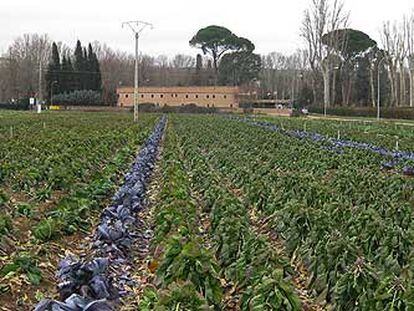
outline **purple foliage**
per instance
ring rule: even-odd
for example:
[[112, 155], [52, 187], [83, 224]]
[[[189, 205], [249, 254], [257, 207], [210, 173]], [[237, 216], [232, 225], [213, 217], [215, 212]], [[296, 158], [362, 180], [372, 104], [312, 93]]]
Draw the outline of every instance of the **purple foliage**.
[[147, 186], [157, 158], [160, 144], [166, 125], [166, 119], [164, 115], [155, 127], [153, 132], [141, 149], [130, 170], [125, 176], [124, 183], [112, 199], [112, 204], [101, 213], [101, 221], [95, 233], [90, 260], [77, 260], [73, 258], [67, 258], [60, 263], [57, 274], [60, 281], [58, 288], [61, 301], [43, 300], [37, 305], [35, 311], [100, 311], [112, 310], [115, 303], [119, 297], [128, 294], [125, 285], [132, 286], [134, 283], [127, 272], [132, 268], [129, 260], [133, 244], [140, 245], [141, 242], [150, 240], [151, 234], [142, 229], [143, 222], [136, 217], [136, 213], [143, 210]]
[[[323, 146], [324, 149], [340, 154], [344, 148], [353, 148], [375, 153], [388, 158], [392, 159], [392, 161], [382, 164], [383, 169], [393, 169], [399, 162], [408, 161], [414, 161], [414, 153], [407, 151], [389, 150], [385, 148], [366, 143], [356, 142], [351, 140], [337, 139], [328, 137], [318, 133], [310, 132], [299, 130], [286, 130], [279, 127], [273, 123], [264, 121], [256, 121], [248, 118], [228, 117], [231, 119], [244, 122], [256, 126], [264, 128], [292, 137], [299, 139], [306, 139], [315, 142], [327, 144], [329, 146]], [[414, 168], [406, 166], [403, 170], [403, 173], [410, 176], [414, 175], [410, 173]]]

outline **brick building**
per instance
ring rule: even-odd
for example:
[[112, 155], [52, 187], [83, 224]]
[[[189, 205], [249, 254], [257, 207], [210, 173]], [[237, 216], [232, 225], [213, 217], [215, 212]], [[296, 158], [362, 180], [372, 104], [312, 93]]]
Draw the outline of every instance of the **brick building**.
[[[233, 109], [239, 107], [238, 97], [239, 91], [239, 87], [213, 86], [204, 87], [139, 87], [138, 96], [138, 100], [139, 104], [149, 103], [154, 104], [157, 106], [178, 106], [192, 104], [203, 107], [212, 107], [226, 109]], [[134, 87], [121, 87], [117, 89], [118, 100], [117, 105], [120, 107], [132, 107], [134, 100]]]

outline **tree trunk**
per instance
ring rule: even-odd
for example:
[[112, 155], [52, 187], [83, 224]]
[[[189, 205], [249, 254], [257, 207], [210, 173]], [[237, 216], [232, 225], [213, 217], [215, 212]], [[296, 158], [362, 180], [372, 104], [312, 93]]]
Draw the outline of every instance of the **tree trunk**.
[[402, 62], [398, 65], [400, 66], [400, 76], [399, 74], [400, 82], [400, 106], [406, 106], [406, 88], [405, 73], [404, 66]]
[[349, 78], [347, 87], [346, 102], [346, 106], [349, 106], [350, 102], [350, 100], [352, 92], [353, 85], [352, 83], [352, 79], [350, 79]]
[[391, 106], [395, 106], [396, 104], [396, 94], [395, 85], [394, 72], [392, 66], [390, 66], [390, 70], [388, 72], [390, 83]]
[[322, 73], [323, 74], [324, 86], [324, 105], [327, 107], [329, 107], [330, 103], [330, 82], [329, 69], [324, 69]]
[[409, 88], [410, 104], [409, 102], [410, 107], [413, 107], [414, 105], [414, 75], [414, 71], [413, 69], [409, 69]]
[[332, 90], [332, 105], [335, 105], [336, 103], [336, 70], [334, 70], [333, 73]]

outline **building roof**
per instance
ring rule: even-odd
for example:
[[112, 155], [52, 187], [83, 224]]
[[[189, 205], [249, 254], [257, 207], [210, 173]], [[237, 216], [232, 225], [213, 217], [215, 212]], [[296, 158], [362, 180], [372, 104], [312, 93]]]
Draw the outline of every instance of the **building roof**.
[[[227, 94], [235, 94], [239, 92], [239, 87], [219, 86], [191, 86], [189, 87], [175, 86], [173, 87], [139, 87], [138, 92], [143, 93], [211, 93], [222, 94], [220, 93]], [[117, 87], [117, 93], [134, 93], [134, 87]]]

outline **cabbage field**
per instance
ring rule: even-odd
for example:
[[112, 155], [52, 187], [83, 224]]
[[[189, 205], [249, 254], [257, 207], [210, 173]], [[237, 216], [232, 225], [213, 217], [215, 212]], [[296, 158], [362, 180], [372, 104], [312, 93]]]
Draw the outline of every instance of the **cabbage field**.
[[0, 305], [11, 310], [30, 310], [36, 302], [54, 290], [56, 283], [55, 271], [58, 263], [69, 251], [75, 254], [83, 253], [89, 235], [99, 219], [100, 211], [107, 203], [119, 184], [123, 174], [129, 167], [139, 148], [151, 132], [157, 118], [153, 116], [143, 116], [139, 125], [133, 125], [128, 114], [98, 114], [68, 113], [35, 115], [24, 113], [0, 112], [0, 266]]
[[129, 115], [104, 113], [55, 113], [39, 115], [0, 112], [0, 236], [0, 305], [7, 310], [145, 310], [414, 310], [413, 276], [414, 252], [414, 128], [392, 123], [344, 122], [291, 118], [267, 118], [214, 115], [141, 115], [139, 124], [133, 124]]

